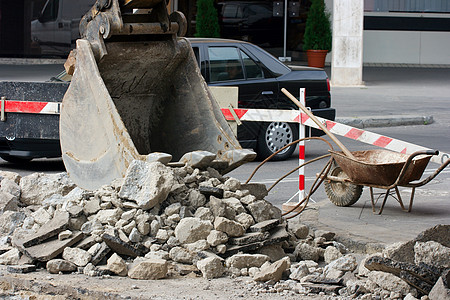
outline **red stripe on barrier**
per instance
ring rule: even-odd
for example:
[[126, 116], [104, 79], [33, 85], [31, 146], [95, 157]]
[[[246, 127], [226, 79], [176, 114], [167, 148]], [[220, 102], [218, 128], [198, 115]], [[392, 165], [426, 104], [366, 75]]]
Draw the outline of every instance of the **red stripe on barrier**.
[[41, 112], [44, 107], [48, 104], [48, 102], [26, 101], [5, 101], [5, 112], [10, 112], [31, 113], [37, 113]]
[[373, 145], [378, 146], [383, 148], [387, 146], [393, 139], [392, 138], [384, 137], [386, 136], [382, 136], [376, 140], [373, 144]]
[[301, 122], [302, 124], [306, 123], [309, 118], [309, 116], [307, 114], [301, 113]]
[[344, 136], [351, 139], [356, 139], [360, 137], [364, 132], [364, 131], [359, 129], [353, 128], [348, 132], [344, 135]]
[[303, 175], [299, 175], [299, 189], [300, 191], [304, 191], [305, 187], [305, 176]]
[[330, 130], [337, 124], [334, 122], [330, 121], [326, 120], [326, 127], [329, 131]]
[[299, 159], [303, 159], [304, 161], [305, 157], [305, 147], [304, 145], [300, 145], [299, 148]]
[[[225, 108], [221, 108], [221, 110], [226, 120], [234, 120], [234, 118], [230, 110], [230, 109]], [[248, 109], [234, 109], [235, 112], [239, 119], [240, 119], [247, 113]]]

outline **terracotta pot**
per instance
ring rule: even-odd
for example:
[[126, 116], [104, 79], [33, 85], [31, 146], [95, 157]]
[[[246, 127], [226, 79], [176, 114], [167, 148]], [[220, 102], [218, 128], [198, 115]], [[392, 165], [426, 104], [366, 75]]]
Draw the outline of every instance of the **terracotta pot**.
[[328, 52], [327, 50], [307, 50], [308, 66], [313, 67], [324, 68], [325, 64], [325, 59]]

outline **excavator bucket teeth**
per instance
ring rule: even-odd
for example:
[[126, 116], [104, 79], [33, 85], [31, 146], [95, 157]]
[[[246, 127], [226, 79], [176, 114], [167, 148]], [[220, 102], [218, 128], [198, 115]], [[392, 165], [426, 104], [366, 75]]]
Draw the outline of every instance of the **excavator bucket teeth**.
[[[68, 173], [78, 186], [88, 189], [95, 189], [125, 175], [128, 165], [135, 159], [145, 160], [147, 155], [153, 152], [163, 152], [171, 154], [174, 160], [178, 160], [187, 152], [201, 150], [215, 153], [219, 160], [222, 155], [231, 167], [240, 165], [241, 162], [229, 160], [229, 151], [242, 149], [227, 123], [199, 71], [195, 57], [188, 41], [182, 38], [174, 38], [166, 40], [114, 42], [106, 43], [107, 54], [97, 63], [89, 42], [83, 39], [77, 40], [76, 63], [72, 81], [63, 99], [60, 121], [60, 136], [63, 159]], [[249, 156], [245, 156], [242, 160], [250, 160]]]

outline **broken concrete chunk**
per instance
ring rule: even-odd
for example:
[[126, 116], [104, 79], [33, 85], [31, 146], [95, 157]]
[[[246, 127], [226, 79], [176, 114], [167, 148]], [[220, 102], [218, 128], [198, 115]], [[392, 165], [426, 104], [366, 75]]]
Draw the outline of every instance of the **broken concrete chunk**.
[[80, 241], [84, 237], [83, 233], [79, 232], [74, 232], [70, 238], [61, 241], [57, 239], [52, 239], [30, 247], [24, 247], [20, 244], [15, 244], [20, 250], [23, 253], [34, 260], [45, 261], [51, 260], [63, 252], [66, 247], [69, 247]]
[[294, 253], [296, 257], [300, 260], [312, 260], [317, 262], [319, 260], [320, 254], [320, 249], [317, 247], [312, 246], [306, 243], [305, 243], [300, 242], [296, 247]]
[[92, 255], [88, 252], [82, 249], [78, 248], [72, 248], [69, 247], [65, 248], [62, 255], [63, 259], [73, 263], [78, 266], [83, 267], [85, 266], [91, 261]]
[[151, 209], [166, 199], [175, 181], [172, 169], [158, 162], [147, 163], [143, 161], [135, 160], [130, 165], [127, 170], [123, 184], [119, 192], [119, 197], [136, 202], [140, 208], [147, 210]]
[[92, 255], [91, 263], [96, 266], [97, 265], [111, 252], [111, 248], [109, 248], [105, 242], [102, 242], [99, 247], [98, 247], [94, 253], [91, 253]]
[[244, 227], [239, 223], [228, 219], [223, 217], [216, 217], [214, 221], [214, 226], [215, 230], [221, 231], [226, 233], [229, 237], [238, 237], [243, 235], [245, 231]]
[[429, 299], [444, 300], [449, 300], [450, 298], [450, 270], [446, 270], [438, 280], [431, 290], [429, 294]]
[[210, 221], [205, 221], [198, 218], [190, 218], [186, 218], [181, 220], [178, 224], [175, 229], [175, 235], [178, 240], [182, 243], [192, 243], [202, 239], [206, 239], [210, 232], [214, 228]]
[[63, 240], [68, 238], [72, 235], [72, 231], [68, 230], [64, 230], [66, 231], [63, 231], [58, 234], [58, 238], [59, 240]]
[[328, 265], [330, 268], [334, 268], [334, 269], [346, 272], [349, 271], [353, 271], [357, 268], [357, 263], [356, 258], [352, 255], [348, 254], [333, 261]]
[[209, 257], [198, 261], [196, 265], [198, 269], [202, 272], [203, 277], [209, 279], [217, 278], [222, 276], [225, 270], [223, 264], [221, 260], [215, 257]]
[[19, 250], [15, 248], [12, 248], [12, 249], [0, 255], [0, 264], [5, 265], [14, 265], [18, 263], [21, 254]]
[[267, 201], [263, 200], [257, 200], [257, 201], [250, 203], [247, 207], [256, 222], [260, 222], [268, 220], [277, 218], [277, 219], [281, 218], [281, 211], [280, 211]]
[[228, 235], [225, 233], [221, 231], [213, 230], [212, 229], [207, 238], [207, 242], [212, 246], [214, 247], [218, 245], [226, 243], [228, 240]]
[[227, 198], [223, 199], [223, 202], [229, 207], [233, 210], [235, 211], [235, 215], [243, 213], [247, 212], [246, 211], [246, 210], [239, 200], [237, 198], [231, 197], [232, 198]]
[[107, 268], [112, 272], [120, 276], [127, 276], [128, 272], [127, 265], [126, 263], [118, 254], [114, 253], [107, 261]]
[[28, 264], [24, 265], [19, 265], [9, 266], [7, 267], [7, 271], [11, 273], [16, 273], [23, 274], [32, 272], [36, 271], [36, 266], [32, 264]]
[[375, 283], [380, 287], [385, 290], [392, 292], [397, 292], [402, 295], [406, 295], [411, 291], [411, 287], [404, 281], [396, 276], [392, 274], [379, 271], [373, 271], [368, 274], [369, 280]]
[[52, 219], [41, 227], [35, 234], [32, 234], [23, 238], [19, 241], [15, 241], [15, 243], [19, 243], [25, 247], [29, 247], [35, 245], [52, 237], [57, 235], [68, 227], [69, 220], [69, 216], [68, 212], [57, 211]]
[[[200, 187], [199, 185], [199, 192], [203, 195], [207, 197], [213, 196], [221, 199], [222, 197], [223, 199], [224, 191], [222, 188], [206, 186], [201, 185]], [[192, 203], [191, 201], [191, 205], [195, 205]]]
[[288, 220], [288, 230], [294, 234], [298, 239], [305, 239], [308, 237], [309, 233], [309, 227], [303, 224], [302, 224], [297, 220]]
[[263, 282], [271, 280], [278, 282], [282, 277], [283, 272], [290, 267], [290, 261], [288, 257], [279, 260], [272, 264], [262, 266], [260, 272], [256, 273], [254, 277], [252, 278], [256, 281], [263, 281]]
[[215, 159], [216, 155], [213, 153], [206, 151], [192, 151], [194, 152], [189, 152], [185, 154], [180, 158], [179, 162], [180, 162], [192, 167], [192, 168], [205, 169], [210, 166], [211, 162]]
[[158, 259], [148, 259], [139, 262], [132, 266], [128, 272], [128, 276], [133, 279], [146, 280], [153, 280], [165, 278], [167, 275], [168, 269], [168, 265], [166, 260]]
[[328, 231], [324, 230], [316, 230], [314, 233], [314, 234], [316, 238], [321, 237], [325, 238], [327, 241], [331, 241], [335, 236], [335, 233], [333, 232]]
[[20, 198], [21, 202], [27, 205], [39, 205], [47, 198], [54, 194], [66, 195], [73, 189], [77, 186], [70, 180], [70, 179], [66, 172], [62, 173], [54, 174], [34, 173], [24, 177], [20, 180], [21, 196]]
[[233, 267], [238, 269], [256, 267], [261, 267], [264, 263], [269, 261], [270, 259], [267, 255], [257, 254], [236, 254], [232, 256], [228, 258], [227, 258], [225, 262], [227, 267], [229, 268]]
[[307, 264], [300, 264], [294, 267], [291, 267], [291, 273], [288, 278], [299, 281], [305, 276], [309, 274], [310, 274], [309, 269], [306, 265]]
[[174, 261], [180, 263], [192, 264], [194, 257], [194, 253], [191, 252], [181, 247], [173, 247], [169, 252], [169, 257]]
[[450, 248], [444, 246], [439, 243], [432, 241], [426, 242], [417, 242], [414, 246], [415, 260], [415, 264], [425, 263], [426, 264], [433, 265], [437, 267], [444, 268], [450, 268]]
[[280, 220], [278, 219], [271, 219], [269, 220], [268, 220], [257, 223], [254, 225], [250, 227], [250, 231], [255, 232], [261, 232], [268, 231], [278, 226], [280, 222]]
[[440, 270], [432, 266], [421, 265], [421, 266], [416, 265], [408, 263], [394, 261], [390, 259], [377, 256], [373, 256], [365, 261], [365, 266], [368, 270], [375, 271], [381, 271], [391, 273], [395, 275], [399, 276], [401, 271], [405, 271], [429, 283], [430, 284], [434, 284], [437, 280], [440, 274]]
[[74, 272], [77, 270], [77, 265], [69, 261], [62, 259], [52, 259], [47, 262], [46, 267], [47, 271], [52, 274], [57, 274], [61, 272], [63, 273]]
[[22, 225], [22, 222], [26, 219], [26, 215], [22, 212], [7, 211], [0, 215], [0, 232], [3, 236], [12, 234], [17, 227]]
[[267, 239], [270, 235], [269, 232], [252, 232], [250, 233], [246, 233], [242, 236], [229, 239], [229, 244], [234, 245], [244, 245], [263, 241]]
[[115, 252], [126, 256], [133, 257], [144, 256], [145, 252], [144, 246], [138, 246], [140, 245], [133, 246], [121, 240], [120, 238], [112, 236], [108, 234], [103, 234], [101, 237], [106, 244]]
[[257, 183], [250, 183], [246, 184], [241, 184], [241, 189], [244, 190], [249, 190], [250, 194], [255, 196], [257, 200], [261, 200], [268, 195], [268, 193], [267, 188], [265, 184]]
[[259, 254], [263, 254], [269, 256], [271, 262], [274, 262], [286, 256], [287, 256], [281, 244], [272, 244], [263, 247], [257, 250], [258, 255]]
[[[18, 211], [19, 207], [18, 206], [19, 202], [18, 201], [18, 197], [15, 196], [9, 193], [2, 191], [0, 191], [0, 215], [7, 211]], [[2, 182], [3, 183], [4, 179]]]
[[328, 264], [333, 261], [343, 256], [339, 250], [335, 247], [333, 246], [329, 246], [325, 249], [324, 256], [324, 261]]

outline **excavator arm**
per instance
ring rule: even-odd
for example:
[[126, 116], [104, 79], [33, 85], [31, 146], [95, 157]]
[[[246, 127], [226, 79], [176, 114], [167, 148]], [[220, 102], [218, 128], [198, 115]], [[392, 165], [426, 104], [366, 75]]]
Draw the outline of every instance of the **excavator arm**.
[[186, 20], [179, 11], [169, 15], [165, 0], [98, 0], [80, 22], [81, 39], [77, 41], [75, 55], [75, 66], [71, 83], [63, 99], [60, 121], [60, 137], [63, 161], [70, 176], [76, 184], [86, 189], [94, 189], [124, 176], [129, 164], [134, 160], [148, 160], [149, 155], [155, 152], [169, 153], [176, 162], [186, 153], [198, 150], [213, 152], [222, 163], [221, 173], [227, 172], [255, 157], [253, 152], [242, 149], [225, 120], [218, 105], [200, 73], [195, 57], [188, 41], [181, 37], [186, 31]]

